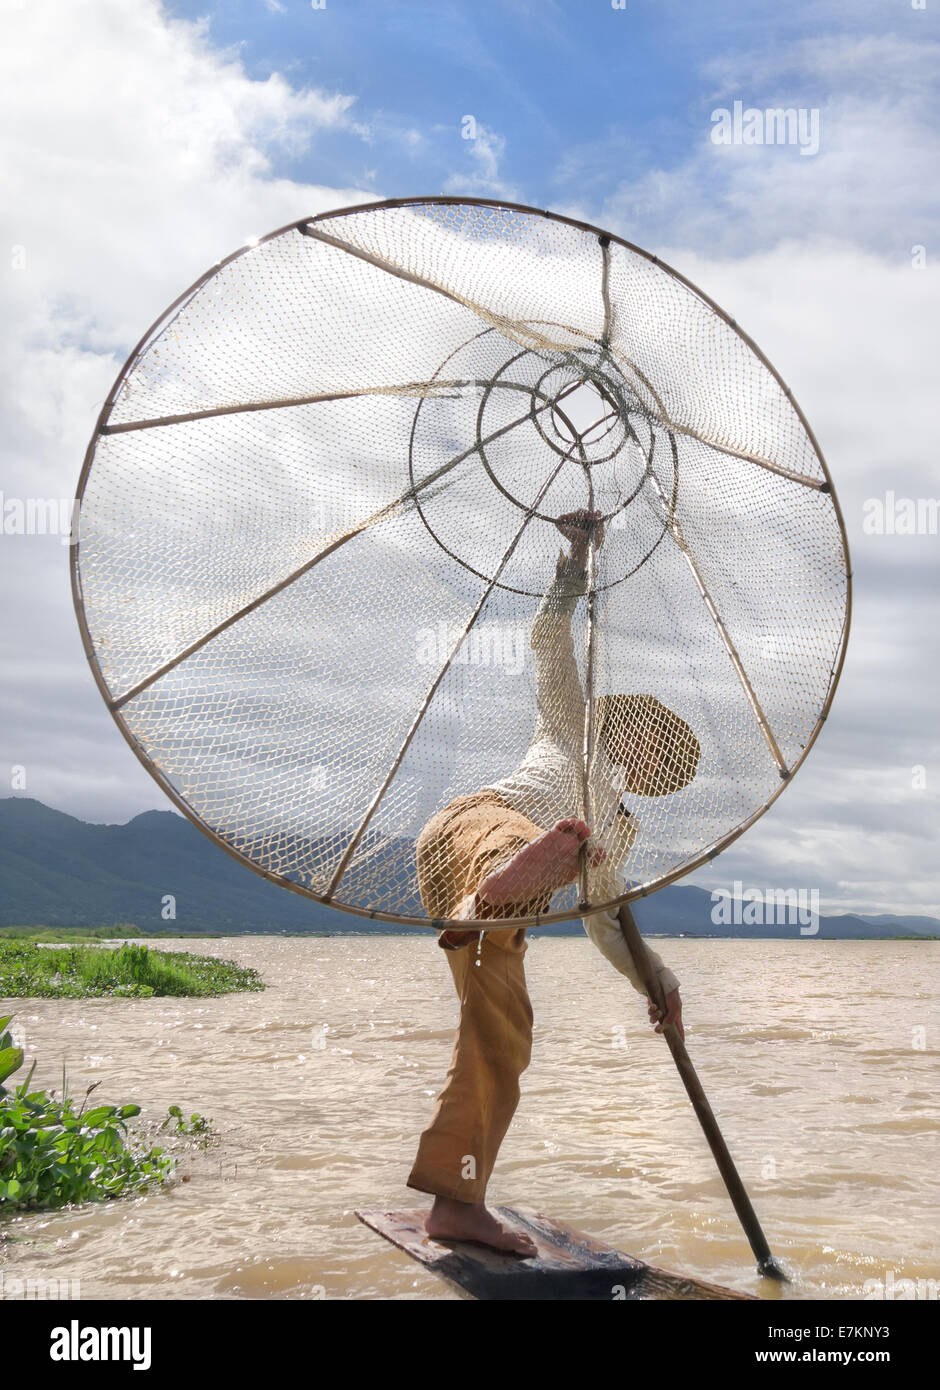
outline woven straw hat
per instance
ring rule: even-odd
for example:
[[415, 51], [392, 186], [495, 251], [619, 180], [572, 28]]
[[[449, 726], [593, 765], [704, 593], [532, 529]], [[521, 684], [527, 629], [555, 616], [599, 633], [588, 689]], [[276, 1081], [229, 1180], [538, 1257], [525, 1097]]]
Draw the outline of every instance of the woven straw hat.
[[612, 761], [621, 762], [619, 745], [628, 742], [656, 752], [660, 763], [651, 776], [638, 776], [629, 782], [626, 789], [632, 794], [646, 796], [663, 796], [678, 790], [693, 781], [700, 755], [699, 741], [688, 723], [651, 694], [600, 695], [597, 702], [598, 735]]

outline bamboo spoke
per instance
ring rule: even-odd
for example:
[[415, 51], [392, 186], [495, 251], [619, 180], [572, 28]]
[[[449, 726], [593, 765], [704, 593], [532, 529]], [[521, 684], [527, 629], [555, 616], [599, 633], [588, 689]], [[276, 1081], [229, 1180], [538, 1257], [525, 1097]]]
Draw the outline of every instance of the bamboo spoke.
[[328, 403], [370, 396], [387, 396], [405, 399], [416, 396], [430, 398], [443, 396], [454, 390], [470, 388], [484, 388], [491, 385], [496, 388], [529, 392], [530, 388], [524, 384], [475, 378], [469, 379], [418, 382], [389, 386], [375, 386], [345, 391], [230, 405], [148, 419], [103, 426], [99, 432], [103, 435], [112, 435], [237, 414], [289, 408], [313, 404]]
[[667, 516], [667, 524], [692, 573], [693, 578], [731, 660], [748, 701], [782, 777], [789, 778], [790, 772], [751, 683], [736, 647], [709, 593], [676, 517], [674, 508], [670, 505], [655, 473], [650, 467], [649, 474]]

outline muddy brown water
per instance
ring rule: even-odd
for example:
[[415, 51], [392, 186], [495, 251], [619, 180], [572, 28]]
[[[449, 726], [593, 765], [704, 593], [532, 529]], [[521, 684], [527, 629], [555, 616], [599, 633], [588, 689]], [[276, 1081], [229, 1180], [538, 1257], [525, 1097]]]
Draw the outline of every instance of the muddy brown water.
[[[933, 998], [940, 942], [662, 940], [655, 945], [681, 978], [689, 1049], [773, 1249], [795, 1278], [788, 1290], [761, 1281], [666, 1047], [646, 1022], [644, 1002], [584, 938], [531, 940], [526, 963], [536, 1022], [532, 1065], [522, 1078], [523, 1098], [491, 1180], [489, 1201], [527, 1205], [563, 1219], [650, 1263], [770, 1298], [862, 1299], [886, 1285], [895, 1297], [929, 1297], [940, 1275], [936, 1081], [938, 1010]], [[58, 1089], [64, 1059], [72, 1095], [97, 1080], [96, 1102], [137, 1102], [152, 1123], [173, 1103], [211, 1118], [219, 1144], [184, 1154], [174, 1181], [145, 1195], [3, 1220], [0, 1270], [4, 1278], [69, 1280], [82, 1298], [448, 1299], [458, 1295], [357, 1222], [354, 1207], [420, 1207], [423, 1199], [403, 1184], [446, 1072], [458, 1010], [446, 962], [430, 936], [246, 937], [163, 944], [255, 966], [267, 984], [265, 992], [199, 999], [5, 1001], [38, 1064], [33, 1085]]]

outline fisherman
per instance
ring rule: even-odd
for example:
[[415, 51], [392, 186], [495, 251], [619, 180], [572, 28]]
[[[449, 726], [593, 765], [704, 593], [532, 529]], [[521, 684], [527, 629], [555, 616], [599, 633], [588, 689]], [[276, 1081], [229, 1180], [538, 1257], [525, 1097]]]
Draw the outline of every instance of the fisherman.
[[[587, 823], [569, 813], [583, 800], [584, 697], [571, 634], [571, 615], [586, 589], [589, 545], [602, 546], [605, 532], [598, 512], [581, 510], [563, 515], [555, 522], [571, 549], [560, 548], [555, 577], [536, 614], [530, 640], [536, 659], [538, 721], [534, 737], [522, 762], [509, 777], [453, 801], [426, 824], [416, 844], [420, 898], [431, 920], [488, 921], [546, 913], [555, 892], [577, 879], [583, 853], [591, 866], [592, 897], [611, 900], [626, 891], [618, 870], [637, 839], [637, 819], [622, 805], [622, 795], [659, 796], [678, 790], [694, 779], [700, 746], [689, 725], [651, 695], [597, 697], [595, 750], [588, 776], [591, 818], [603, 831], [596, 839]], [[461, 1007], [451, 1065], [430, 1124], [423, 1133], [407, 1186], [435, 1195], [425, 1226], [431, 1237], [468, 1240], [527, 1256], [537, 1253], [530, 1238], [506, 1227], [485, 1207], [485, 1191], [501, 1143], [519, 1102], [519, 1077], [530, 1062], [533, 1017], [523, 969], [526, 927], [499, 930], [445, 929], [437, 942], [446, 951]], [[613, 909], [585, 916], [582, 923], [590, 939], [640, 993], [645, 993]], [[665, 1017], [650, 998], [647, 1012], [657, 1032], [674, 1023], [683, 1036], [679, 982], [654, 951], [648, 951], [665, 995]]]

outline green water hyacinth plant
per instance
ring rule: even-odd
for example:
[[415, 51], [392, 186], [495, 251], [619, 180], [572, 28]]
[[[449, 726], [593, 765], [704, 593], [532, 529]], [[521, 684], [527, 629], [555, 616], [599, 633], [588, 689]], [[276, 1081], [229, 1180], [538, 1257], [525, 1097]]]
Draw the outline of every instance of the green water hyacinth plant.
[[139, 1191], [170, 1176], [175, 1161], [160, 1148], [140, 1149], [129, 1141], [127, 1122], [141, 1113], [138, 1104], [100, 1105], [85, 1109], [90, 1095], [100, 1083], [88, 1087], [78, 1111], [66, 1092], [64, 1067], [61, 1099], [29, 1087], [36, 1066], [35, 1060], [25, 1080], [11, 1090], [4, 1083], [23, 1066], [24, 1056], [7, 1029], [13, 1015], [0, 1019], [0, 1213], [29, 1209], [56, 1209], [72, 1203], [103, 1200]]
[[263, 990], [264, 984], [256, 970], [224, 960], [189, 953], [152, 950], [146, 943], [126, 943], [114, 949], [105, 946], [80, 944], [51, 947], [24, 941], [0, 940], [0, 992], [5, 997], [74, 998], [98, 997], [149, 998], [153, 996], [208, 997], [235, 991]]
[[200, 1145], [204, 1147], [212, 1137], [216, 1137], [211, 1127], [212, 1122], [197, 1112], [190, 1115], [189, 1123], [185, 1118], [180, 1107], [176, 1105], [170, 1105], [167, 1117], [162, 1123], [160, 1129], [170, 1129], [172, 1133], [189, 1136], [198, 1141]]

